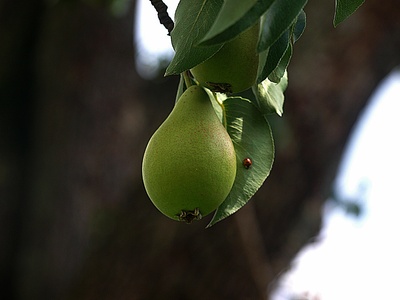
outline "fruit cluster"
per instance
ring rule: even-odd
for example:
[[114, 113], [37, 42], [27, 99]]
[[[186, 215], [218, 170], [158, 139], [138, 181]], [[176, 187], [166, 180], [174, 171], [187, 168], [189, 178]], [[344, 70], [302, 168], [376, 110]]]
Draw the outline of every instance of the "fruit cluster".
[[211, 213], [225, 200], [231, 189], [235, 180], [237, 164], [235, 150], [231, 139], [216, 113], [211, 102], [216, 100], [204, 89], [207, 88], [214, 92], [235, 93], [248, 89], [255, 83], [258, 65], [258, 56], [256, 49], [259, 31], [259, 23], [239, 35], [233, 40], [226, 43], [215, 55], [190, 70], [197, 84], [188, 87], [180, 97], [171, 113], [153, 135], [147, 145], [143, 159], [142, 174], [145, 188], [152, 202], [162, 213], [171, 218], [189, 223]]

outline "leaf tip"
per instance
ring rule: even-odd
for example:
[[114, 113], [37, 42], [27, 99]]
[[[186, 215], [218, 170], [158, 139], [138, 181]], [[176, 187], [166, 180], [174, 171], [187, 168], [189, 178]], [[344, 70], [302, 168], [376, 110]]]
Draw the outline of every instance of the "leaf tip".
[[336, 0], [336, 5], [333, 23], [334, 28], [335, 28], [341, 23], [353, 14], [365, 1], [366, 0], [362, 0], [344, 1]]
[[173, 72], [171, 72], [171, 64], [170, 64], [165, 71], [164, 76], [165, 77], [172, 75], [173, 75]]

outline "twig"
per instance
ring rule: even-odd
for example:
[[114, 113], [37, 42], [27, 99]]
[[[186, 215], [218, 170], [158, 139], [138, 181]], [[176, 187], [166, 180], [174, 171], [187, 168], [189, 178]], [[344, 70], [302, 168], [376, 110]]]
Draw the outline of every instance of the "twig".
[[168, 31], [168, 34], [169, 36], [174, 27], [174, 23], [172, 19], [170, 17], [167, 11], [168, 8], [166, 4], [161, 0], [150, 0], [151, 4], [153, 5], [156, 10], [158, 14], [158, 18], [160, 22]]

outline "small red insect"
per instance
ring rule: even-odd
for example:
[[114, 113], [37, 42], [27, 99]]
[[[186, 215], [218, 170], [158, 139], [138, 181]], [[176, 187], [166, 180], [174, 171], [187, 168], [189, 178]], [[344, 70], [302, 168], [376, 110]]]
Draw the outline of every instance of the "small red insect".
[[245, 158], [243, 161], [243, 166], [247, 169], [249, 169], [252, 164], [252, 162], [250, 158]]

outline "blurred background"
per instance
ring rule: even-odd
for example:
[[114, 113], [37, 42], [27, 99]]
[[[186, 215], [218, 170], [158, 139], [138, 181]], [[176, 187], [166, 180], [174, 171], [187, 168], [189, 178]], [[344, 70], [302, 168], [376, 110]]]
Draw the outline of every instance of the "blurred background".
[[[276, 159], [270, 176], [252, 200], [239, 212], [209, 229], [205, 229], [211, 216], [189, 226], [168, 219], [159, 213], [147, 197], [141, 179], [141, 160], [147, 141], [173, 107], [179, 77], [162, 77], [172, 52], [153, 56], [145, 46], [145, 38], [163, 48], [163, 43], [156, 32], [160, 29], [168, 43], [167, 31], [160, 25], [149, 1], [116, 0], [1, 0], [0, 6], [0, 299], [182, 299], [391, 299], [378, 296], [396, 283], [391, 273], [398, 270], [393, 244], [396, 238], [392, 221], [398, 217], [395, 204], [400, 197], [372, 187], [369, 179], [344, 176], [345, 165], [364, 155], [352, 170], [366, 170], [391, 187], [396, 186], [398, 159], [393, 141], [398, 141], [395, 105], [400, 98], [398, 89], [392, 95], [392, 102], [382, 111], [380, 119], [387, 125], [378, 131], [369, 131], [363, 139], [373, 143], [360, 146], [356, 155], [345, 152], [357, 122], [375, 98], [371, 96], [380, 84], [400, 63], [400, 8], [396, 0], [369, 0], [349, 19], [334, 30], [332, 23], [334, 4], [311, 0], [306, 5], [307, 27], [303, 36], [296, 44], [289, 70], [289, 81], [283, 117], [270, 117], [276, 145]], [[380, 220], [386, 220], [382, 228], [364, 226], [367, 231], [357, 232], [369, 214], [380, 211]], [[343, 192], [343, 185], [354, 179], [356, 187], [351, 193]], [[369, 294], [371, 284], [380, 280], [387, 284]], [[372, 243], [376, 246], [368, 258], [358, 259]], [[372, 192], [386, 201], [370, 202]], [[150, 15], [136, 14], [146, 6]], [[334, 296], [332, 286], [341, 291], [340, 296]], [[328, 271], [339, 275], [331, 278], [322, 271]], [[370, 276], [360, 277], [355, 268]], [[165, 0], [172, 9], [177, 2]], [[139, 21], [152, 19], [152, 26]], [[381, 167], [372, 172], [369, 166]]]

